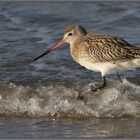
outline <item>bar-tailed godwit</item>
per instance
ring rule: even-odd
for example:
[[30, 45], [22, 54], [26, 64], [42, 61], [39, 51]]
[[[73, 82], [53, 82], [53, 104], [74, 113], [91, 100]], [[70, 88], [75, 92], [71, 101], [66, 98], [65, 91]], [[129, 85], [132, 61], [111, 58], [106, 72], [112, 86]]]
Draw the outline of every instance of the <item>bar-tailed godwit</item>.
[[38, 57], [33, 60], [35, 61], [45, 55], [52, 51], [61, 46], [65, 43], [69, 43], [70, 45], [70, 51], [72, 56], [75, 61], [89, 70], [101, 72], [101, 73], [103, 80], [103, 84], [91, 90], [95, 91], [99, 89], [104, 88], [106, 85], [106, 74], [115, 73], [116, 73], [120, 80], [121, 80], [117, 72], [120, 71], [127, 70], [131, 70], [137, 67], [140, 67], [140, 48], [134, 46], [130, 44], [126, 41], [121, 38], [112, 36], [94, 33], [88, 33], [82, 26], [75, 24], [77, 25], [71, 25], [67, 27], [64, 31], [64, 36], [62, 40], [61, 40]]

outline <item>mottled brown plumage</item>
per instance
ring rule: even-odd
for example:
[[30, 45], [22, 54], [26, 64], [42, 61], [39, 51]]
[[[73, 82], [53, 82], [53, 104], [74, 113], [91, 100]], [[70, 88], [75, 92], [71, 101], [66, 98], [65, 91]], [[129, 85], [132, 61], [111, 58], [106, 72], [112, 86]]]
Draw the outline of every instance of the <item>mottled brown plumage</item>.
[[[112, 62], [119, 61], [126, 61], [129, 59], [139, 58], [140, 56], [140, 48], [138, 48], [130, 44], [124, 40], [120, 38], [106, 35], [93, 33], [89, 33], [87, 34], [75, 42], [74, 46], [72, 50], [72, 54], [74, 57], [74, 59], [78, 58], [84, 56], [82, 55], [86, 56], [86, 54], [91, 58], [93, 62], [97, 62], [100, 63], [108, 61]], [[82, 53], [84, 54], [81, 54]]]

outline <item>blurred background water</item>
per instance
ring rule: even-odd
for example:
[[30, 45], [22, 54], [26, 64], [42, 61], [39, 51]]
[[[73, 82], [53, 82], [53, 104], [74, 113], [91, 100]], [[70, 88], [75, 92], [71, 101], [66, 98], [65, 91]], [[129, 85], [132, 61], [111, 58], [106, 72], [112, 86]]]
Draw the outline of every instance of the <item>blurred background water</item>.
[[[134, 71], [121, 72], [120, 74], [123, 79], [123, 84], [118, 82], [114, 74], [108, 75], [109, 86], [103, 90], [95, 93], [95, 94], [90, 93], [89, 88], [90, 85], [101, 80], [100, 73], [89, 71], [73, 61], [69, 52], [69, 47], [67, 44], [58, 50], [39, 60], [37, 62], [31, 63], [32, 60], [63, 37], [63, 31], [65, 27], [73, 23], [77, 23], [85, 27], [90, 32], [96, 32], [111, 35], [119, 36], [131, 43], [139, 47], [140, 43], [140, 2], [0, 2], [0, 88], [0, 130], [0, 138], [15, 138], [19, 137], [22, 138], [71, 137], [140, 137], [140, 79], [140, 70], [139, 68]], [[82, 101], [76, 100], [79, 92], [85, 93], [87, 104]]]

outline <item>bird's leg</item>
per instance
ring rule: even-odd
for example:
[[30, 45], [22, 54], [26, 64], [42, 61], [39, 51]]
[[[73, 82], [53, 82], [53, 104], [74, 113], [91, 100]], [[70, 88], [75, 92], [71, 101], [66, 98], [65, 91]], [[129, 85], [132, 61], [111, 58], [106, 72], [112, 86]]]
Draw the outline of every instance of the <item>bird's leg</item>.
[[91, 88], [91, 92], [92, 90], [93, 92], [99, 90], [97, 89], [101, 89], [105, 87], [107, 83], [106, 82], [106, 77], [105, 76], [101, 77], [103, 78], [103, 84], [100, 86], [93, 88]]
[[123, 82], [119, 74], [118, 73], [117, 71], [116, 74], [120, 82], [123, 83]]

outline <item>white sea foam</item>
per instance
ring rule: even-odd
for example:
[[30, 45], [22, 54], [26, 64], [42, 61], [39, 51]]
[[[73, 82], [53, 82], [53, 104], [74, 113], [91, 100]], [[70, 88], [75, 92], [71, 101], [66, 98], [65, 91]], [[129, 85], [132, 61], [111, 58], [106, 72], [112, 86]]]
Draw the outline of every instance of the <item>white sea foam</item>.
[[[41, 86], [34, 89], [30, 87], [18, 86], [12, 83], [4, 82], [0, 83], [0, 115], [12, 116], [10, 115], [20, 116], [24, 115], [28, 117], [48, 117], [52, 116], [59, 117], [70, 117], [74, 118], [85, 117], [110, 117], [115, 118], [120, 117], [126, 115], [136, 117], [140, 117], [140, 86], [131, 83], [124, 79], [122, 84], [117, 81], [110, 81], [107, 87], [94, 93], [90, 92], [90, 86], [95, 83], [86, 84], [83, 88], [82, 84], [77, 87], [69, 88], [62, 84], [50, 84], [46, 86]], [[86, 102], [77, 99], [80, 90], [85, 97]]]

